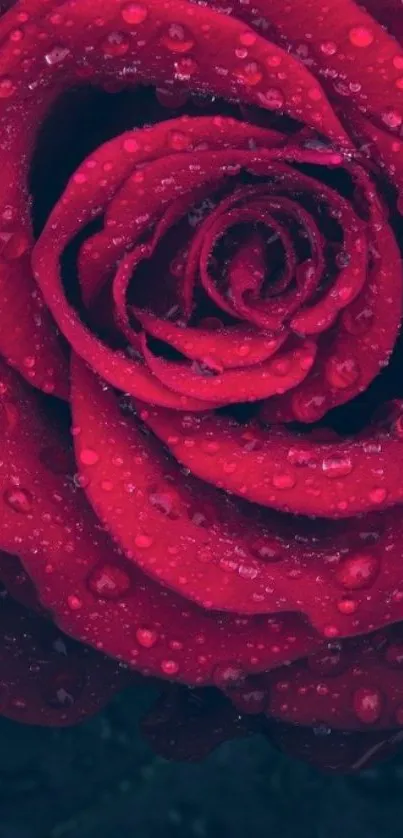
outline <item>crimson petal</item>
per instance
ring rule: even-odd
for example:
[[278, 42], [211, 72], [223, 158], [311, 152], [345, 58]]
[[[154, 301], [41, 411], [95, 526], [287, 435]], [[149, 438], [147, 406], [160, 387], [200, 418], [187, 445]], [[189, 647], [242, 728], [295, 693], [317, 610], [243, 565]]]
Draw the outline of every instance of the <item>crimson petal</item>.
[[27, 611], [6, 594], [2, 594], [0, 605], [0, 714], [14, 720], [28, 724], [58, 726], [73, 725], [98, 711], [118, 691], [135, 678], [126, 672], [115, 662], [94, 651], [72, 641], [39, 615]]

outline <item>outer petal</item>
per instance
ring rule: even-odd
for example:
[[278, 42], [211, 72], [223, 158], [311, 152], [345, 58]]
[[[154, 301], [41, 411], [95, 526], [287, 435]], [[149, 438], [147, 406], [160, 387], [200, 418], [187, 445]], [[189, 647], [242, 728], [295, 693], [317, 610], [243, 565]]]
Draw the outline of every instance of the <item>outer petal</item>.
[[[123, 555], [101, 528], [83, 494], [78, 477], [73, 480], [67, 459], [64, 473], [60, 473], [60, 452], [62, 443], [49, 422], [40, 414], [38, 402], [10, 370], [3, 369], [1, 379], [2, 393], [6, 387], [7, 396], [2, 405], [2, 442], [0, 474], [0, 547], [18, 555], [36, 586], [41, 604], [50, 612], [61, 629], [146, 673], [193, 683], [213, 683], [230, 661], [246, 671], [254, 671], [280, 664], [286, 659], [295, 659], [318, 645], [319, 638], [299, 617], [287, 614], [273, 621], [267, 618], [242, 619], [235, 615], [209, 614], [147, 578]], [[18, 589], [18, 582], [11, 567], [2, 561], [0, 565], [0, 577], [11, 583], [14, 595]], [[32, 602], [32, 592], [24, 590], [20, 599]], [[107, 483], [101, 490], [108, 497], [109, 487]]]
[[[327, 638], [365, 632], [403, 618], [401, 588], [402, 523], [398, 507], [381, 515], [337, 523], [317, 520], [313, 523], [269, 513], [260, 514], [256, 507], [234, 503], [180, 473], [151, 438], [144, 435], [133, 416], [122, 415], [117, 398], [76, 358], [73, 370], [73, 409], [77, 431], [75, 438], [77, 457], [87, 494], [99, 517], [122, 547], [130, 560], [153, 578], [205, 608], [247, 614], [275, 614], [293, 611], [303, 612], [315, 627]], [[194, 427], [200, 417], [187, 417], [190, 449]]]
[[69, 639], [42, 617], [27, 611], [6, 594], [2, 594], [0, 608], [0, 714], [19, 722], [38, 725], [65, 726], [75, 724], [96, 712], [109, 700], [116, 690], [121, 689], [134, 678], [112, 660]]

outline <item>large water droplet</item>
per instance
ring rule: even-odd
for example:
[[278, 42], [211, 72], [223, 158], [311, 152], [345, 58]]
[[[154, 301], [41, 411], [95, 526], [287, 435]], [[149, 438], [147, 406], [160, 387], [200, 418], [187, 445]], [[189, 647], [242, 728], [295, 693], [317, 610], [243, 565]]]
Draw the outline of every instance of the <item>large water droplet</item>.
[[282, 472], [284, 473], [275, 473], [272, 478], [272, 485], [277, 489], [281, 490], [285, 490], [293, 488], [296, 484], [296, 477], [291, 473]]
[[91, 466], [97, 464], [99, 460], [99, 456], [95, 450], [87, 448], [83, 448], [79, 454], [79, 459], [82, 464], [86, 466]]
[[369, 46], [373, 43], [374, 39], [374, 33], [369, 28], [362, 26], [357, 26], [350, 29], [348, 36], [350, 41], [352, 45], [361, 48], [365, 48]]
[[364, 724], [369, 725], [375, 724], [381, 716], [383, 704], [383, 697], [381, 693], [378, 689], [370, 687], [361, 687], [355, 691], [353, 698], [353, 706], [355, 714], [360, 721]]
[[192, 35], [182, 24], [176, 23], [171, 23], [161, 40], [162, 44], [170, 51], [176, 53], [185, 53], [190, 51], [194, 45], [194, 39]]
[[171, 677], [175, 675], [179, 672], [179, 664], [175, 661], [170, 659], [168, 660], [163, 660], [161, 663], [161, 670], [166, 677]]
[[46, 63], [50, 66], [54, 66], [60, 64], [68, 57], [70, 53], [69, 49], [63, 46], [54, 46], [45, 56]]
[[259, 65], [254, 61], [250, 61], [239, 67], [235, 72], [237, 79], [242, 83], [249, 87], [255, 86], [261, 82], [263, 77], [263, 72]]
[[145, 21], [148, 16], [148, 9], [142, 4], [133, 2], [129, 2], [122, 7], [121, 12], [122, 17], [125, 22], [134, 25], [138, 25]]
[[360, 373], [360, 369], [356, 360], [353, 358], [340, 359], [336, 357], [331, 357], [326, 365], [326, 377], [332, 387], [342, 390], [353, 386], [358, 380]]
[[153, 629], [148, 628], [144, 627], [139, 627], [136, 631], [136, 638], [139, 645], [145, 648], [151, 648], [157, 644], [158, 638], [158, 633]]
[[102, 564], [94, 569], [91, 573], [88, 580], [88, 585], [91, 591], [97, 596], [101, 598], [113, 600], [119, 599], [127, 593], [131, 587], [131, 581], [127, 572], [118, 566], [110, 564]]
[[263, 107], [265, 107], [271, 110], [279, 110], [283, 107], [285, 103], [285, 99], [284, 95], [280, 89], [270, 88], [263, 93], [259, 93], [258, 98]]
[[336, 570], [336, 580], [345, 588], [351, 590], [357, 590], [369, 587], [374, 583], [379, 571], [379, 561], [375, 556], [370, 553], [359, 553], [343, 560]]
[[32, 509], [33, 499], [32, 494], [26, 489], [18, 487], [11, 487], [4, 492], [4, 499], [7, 504], [15, 513], [26, 514], [30, 513]]
[[353, 467], [351, 460], [347, 455], [343, 457], [330, 457], [323, 460], [322, 465], [323, 473], [330, 479], [339, 479], [352, 473]]
[[101, 44], [101, 48], [104, 54], [108, 57], [119, 57], [125, 55], [129, 48], [129, 40], [126, 34], [123, 32], [114, 31], [116, 32], [110, 32], [104, 39]]
[[11, 97], [14, 93], [16, 88], [14, 83], [11, 78], [5, 76], [0, 78], [0, 98], [7, 98]]

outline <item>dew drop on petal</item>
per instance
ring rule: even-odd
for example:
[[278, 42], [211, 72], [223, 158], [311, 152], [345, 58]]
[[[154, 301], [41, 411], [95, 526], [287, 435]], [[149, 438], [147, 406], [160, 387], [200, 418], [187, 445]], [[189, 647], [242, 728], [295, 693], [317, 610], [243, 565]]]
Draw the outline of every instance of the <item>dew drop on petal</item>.
[[380, 505], [384, 503], [387, 499], [388, 493], [386, 489], [382, 487], [374, 487], [369, 493], [369, 498], [371, 502], [376, 505]]
[[161, 663], [161, 670], [163, 674], [169, 677], [176, 675], [179, 671], [179, 665], [176, 661], [172, 660], [163, 660]]
[[270, 88], [263, 93], [259, 93], [258, 97], [260, 102], [262, 106], [272, 110], [279, 110], [284, 107], [285, 101], [284, 95], [280, 89], [274, 88]]
[[125, 33], [121, 32], [110, 32], [103, 41], [101, 45], [101, 48], [106, 57], [119, 57], [126, 54], [130, 45], [129, 40]]
[[291, 489], [296, 485], [296, 480], [295, 476], [291, 473], [278, 473], [273, 475], [272, 479], [272, 483], [275, 488], [282, 490]]
[[148, 16], [148, 9], [142, 4], [133, 2], [129, 2], [124, 5], [121, 10], [121, 14], [124, 21], [129, 24], [138, 25], [145, 21]]
[[384, 124], [389, 128], [394, 129], [398, 128], [402, 125], [403, 119], [402, 114], [398, 111], [394, 109], [390, 108], [385, 111], [381, 114], [381, 118]]
[[358, 380], [360, 373], [359, 367], [355, 359], [351, 358], [342, 360], [332, 356], [329, 360], [326, 366], [326, 377], [332, 387], [342, 390], [353, 386]]
[[370, 687], [361, 687], [355, 691], [353, 698], [353, 707], [356, 717], [364, 724], [371, 725], [376, 723], [381, 716], [383, 704], [383, 697], [381, 693], [378, 689]]
[[71, 51], [67, 48], [62, 46], [54, 46], [45, 56], [45, 60], [48, 65], [52, 66], [60, 64], [67, 58]]
[[135, 536], [134, 542], [137, 547], [142, 549], [146, 549], [152, 546], [153, 542], [153, 538], [146, 534], [142, 534], [140, 533]]
[[255, 86], [260, 83], [263, 77], [262, 71], [257, 62], [252, 61], [246, 63], [238, 68], [235, 72], [237, 79], [245, 85], [250, 87]]
[[78, 596], [74, 595], [69, 595], [67, 598], [67, 602], [68, 606], [71, 611], [77, 611], [81, 609], [83, 604], [81, 600]]
[[151, 648], [155, 646], [158, 640], [158, 633], [153, 629], [145, 627], [139, 627], [136, 631], [136, 638], [139, 645], [145, 648]]
[[348, 37], [352, 45], [360, 48], [364, 48], [369, 46], [373, 43], [374, 39], [374, 34], [369, 28], [362, 26], [357, 26], [350, 29]]
[[14, 93], [16, 88], [14, 83], [11, 78], [7, 77], [0, 77], [0, 98], [7, 98], [11, 97]]
[[190, 51], [194, 45], [194, 40], [192, 35], [186, 30], [184, 26], [178, 23], [171, 23], [161, 39], [163, 45], [170, 51], [174, 53], [185, 53]]
[[8, 488], [4, 493], [4, 499], [7, 504], [14, 512], [22, 514], [27, 514], [31, 512], [33, 501], [32, 495], [28, 490], [17, 487]]
[[320, 44], [320, 49], [323, 54], [327, 56], [331, 56], [335, 54], [337, 51], [337, 44], [333, 41], [328, 40], [330, 41], [325, 41]]
[[337, 606], [338, 611], [345, 616], [349, 616], [353, 614], [357, 611], [358, 607], [358, 602], [351, 598], [345, 597], [338, 601]]
[[105, 599], [109, 599], [113, 600], [118, 599], [127, 593], [131, 587], [131, 581], [126, 571], [116, 565], [110, 564], [103, 564], [92, 571], [88, 580], [88, 585], [90, 589], [95, 595]]
[[336, 457], [325, 458], [322, 462], [322, 472], [330, 479], [338, 479], [348, 475], [353, 471], [353, 466], [350, 458], [346, 456], [344, 457]]
[[345, 588], [351, 590], [357, 590], [369, 587], [373, 584], [380, 570], [379, 561], [375, 556], [370, 553], [361, 553], [349, 557], [343, 560], [336, 570], [336, 580]]
[[79, 454], [79, 459], [82, 464], [86, 466], [90, 466], [95, 465], [99, 462], [99, 456], [96, 451], [88, 448], [83, 448]]

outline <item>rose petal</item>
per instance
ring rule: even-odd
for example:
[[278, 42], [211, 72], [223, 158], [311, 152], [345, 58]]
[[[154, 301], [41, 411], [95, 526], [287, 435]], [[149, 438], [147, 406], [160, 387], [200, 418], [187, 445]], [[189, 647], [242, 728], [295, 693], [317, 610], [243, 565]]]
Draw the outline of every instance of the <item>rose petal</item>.
[[[213, 414], [204, 414], [194, 423], [173, 411], [150, 409], [145, 416], [146, 423], [171, 451], [174, 457], [196, 476], [226, 491], [262, 505], [298, 514], [319, 515], [333, 518], [350, 516], [395, 505], [402, 502], [401, 470], [403, 447], [400, 424], [397, 420], [389, 432], [374, 428], [359, 438], [342, 439], [332, 442], [321, 442], [311, 437], [276, 427], [265, 430], [254, 425], [250, 428]], [[229, 461], [232, 465], [231, 470], [224, 468]]]
[[48, 622], [38, 615], [27, 611], [4, 593], [0, 603], [0, 670], [1, 674], [0, 691], [0, 714], [16, 721], [36, 725], [65, 726], [75, 724], [98, 711], [113, 695], [117, 690], [121, 689], [133, 679], [115, 662], [85, 647], [73, 642]]

